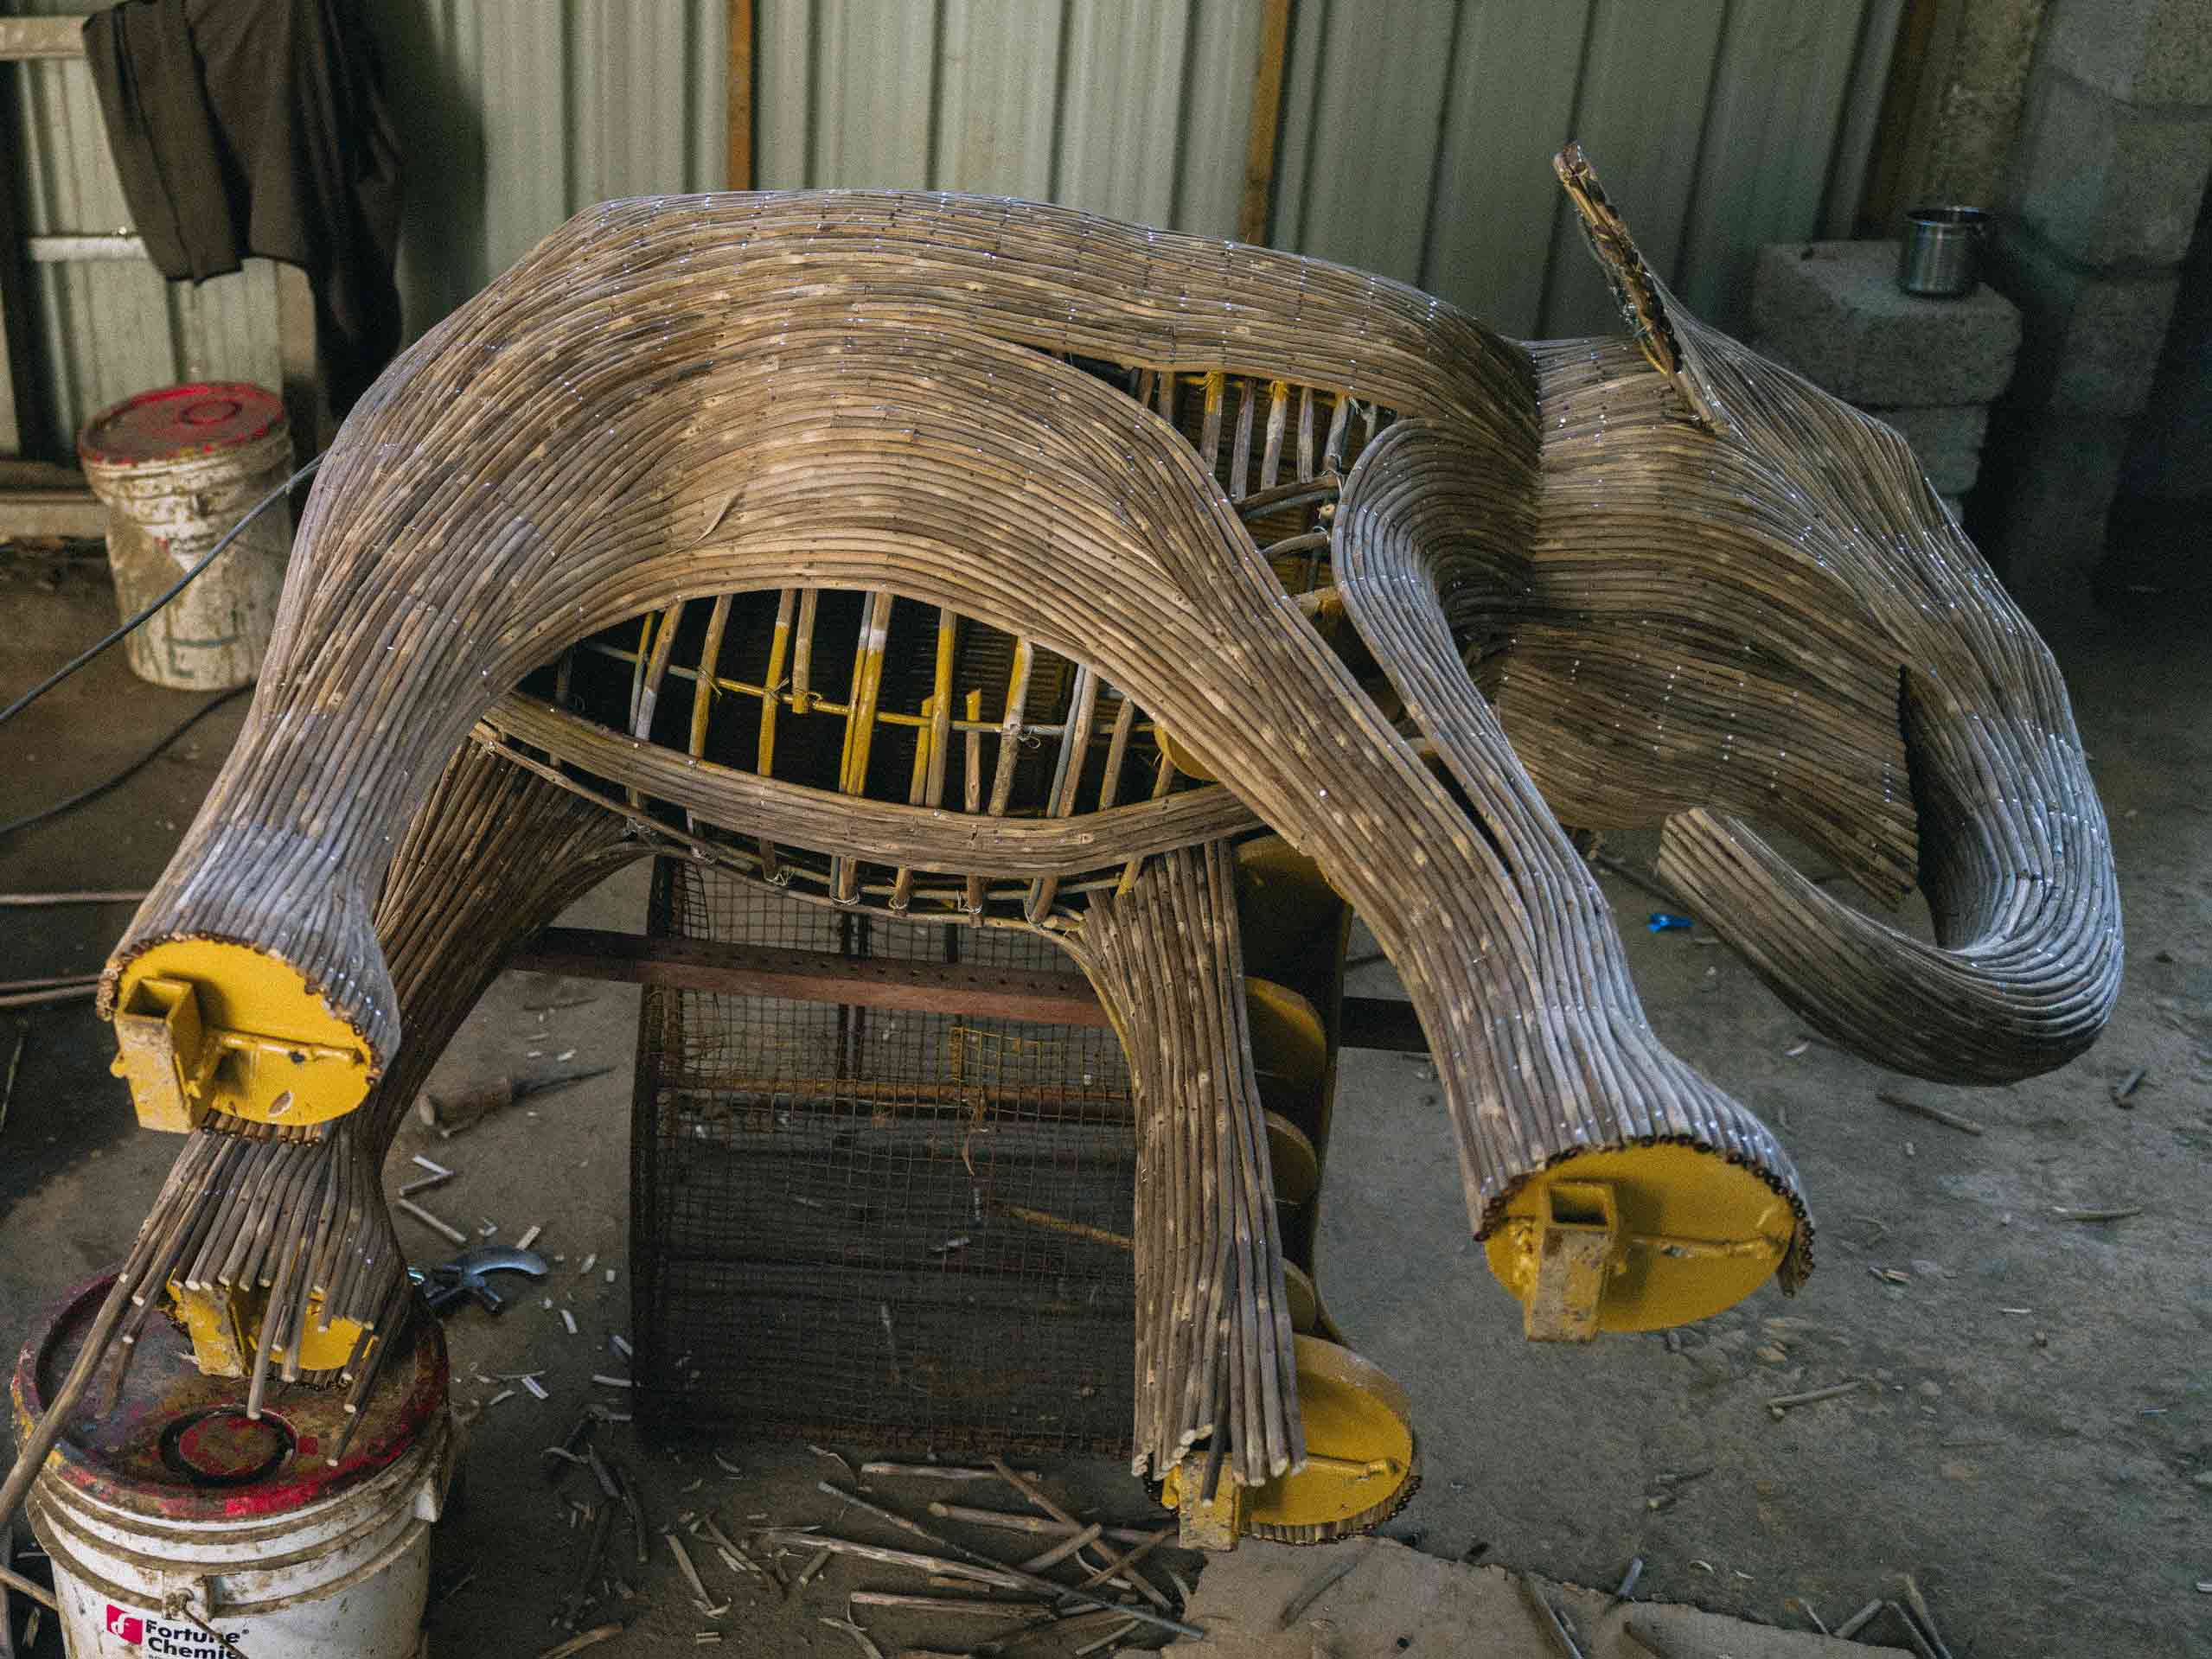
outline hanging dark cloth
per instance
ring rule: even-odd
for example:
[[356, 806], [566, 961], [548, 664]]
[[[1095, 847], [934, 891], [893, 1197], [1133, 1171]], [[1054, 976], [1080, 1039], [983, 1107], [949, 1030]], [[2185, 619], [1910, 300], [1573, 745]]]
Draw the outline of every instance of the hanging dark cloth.
[[168, 278], [201, 280], [237, 271], [248, 254], [291, 263], [307, 271], [315, 296], [320, 365], [334, 416], [342, 416], [398, 349], [401, 312], [393, 276], [400, 208], [398, 142], [383, 103], [375, 48], [351, 0], [126, 0], [86, 19], [83, 37], [125, 195], [151, 259]]

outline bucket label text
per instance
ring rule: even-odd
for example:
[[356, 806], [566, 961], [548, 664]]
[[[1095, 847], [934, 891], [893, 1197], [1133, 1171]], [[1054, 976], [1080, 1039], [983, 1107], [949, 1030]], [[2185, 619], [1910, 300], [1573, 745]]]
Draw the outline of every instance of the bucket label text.
[[215, 1633], [189, 1623], [170, 1622], [152, 1615], [136, 1612], [111, 1603], [105, 1607], [105, 1630], [108, 1637], [162, 1659], [228, 1659], [229, 1649], [243, 1642], [245, 1632], [242, 1629]]

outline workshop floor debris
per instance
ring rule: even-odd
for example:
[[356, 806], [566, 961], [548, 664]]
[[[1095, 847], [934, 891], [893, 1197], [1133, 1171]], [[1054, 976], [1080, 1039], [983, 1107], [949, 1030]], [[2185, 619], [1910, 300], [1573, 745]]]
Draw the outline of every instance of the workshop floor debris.
[[[1803, 1605], [1834, 1629], [1915, 1574], [1956, 1658], [2087, 1654], [2169, 1659], [2212, 1653], [2212, 1251], [2202, 1206], [2212, 1139], [2212, 637], [2092, 617], [2058, 640], [2110, 816], [2130, 928], [2129, 982], [2111, 1030], [2083, 1060], [2012, 1089], [1945, 1089], [1900, 1079], [1820, 1045], [1703, 928], [1647, 930], [1656, 900], [1605, 874], [1644, 1001], [1666, 1043], [1776, 1124], [1813, 1193], [1819, 1270], [1793, 1302], [1770, 1292], [1703, 1325], [1580, 1350], [1530, 1346], [1467, 1235], [1433, 1074], [1416, 1058], [1355, 1053], [1344, 1066], [1324, 1201], [1319, 1281], [1335, 1318], [1412, 1395], [1426, 1482], [1388, 1532], [1457, 1582], [1461, 1558], [1610, 1586], [1641, 1558], [1640, 1597], [1812, 1630]], [[488, 995], [431, 1084], [440, 1094], [612, 1065], [614, 1072], [497, 1111], [456, 1137], [411, 1120], [385, 1173], [470, 1246], [525, 1240], [550, 1266], [496, 1317], [472, 1305], [449, 1321], [457, 1406], [472, 1410], [466, 1499], [440, 1532], [432, 1652], [526, 1659], [611, 1623], [600, 1659], [714, 1650], [732, 1659], [847, 1659], [864, 1652], [847, 1620], [884, 1650], [970, 1654], [992, 1636], [981, 1617], [859, 1601], [853, 1593], [992, 1598], [855, 1558], [832, 1558], [791, 1598], [726, 1566], [701, 1515], [732, 1539], [808, 1526], [893, 1548], [903, 1535], [816, 1490], [827, 1478], [1006, 1561], [1026, 1560], [1056, 1542], [931, 1515], [928, 1503], [1015, 1510], [1024, 1500], [990, 1481], [923, 1488], [870, 1469], [885, 1448], [747, 1441], [649, 1447], [622, 1419], [630, 1412], [627, 1147], [635, 990], [509, 973]], [[16, 1073], [0, 1142], [0, 1353], [13, 1355], [47, 1298], [121, 1254], [176, 1145], [134, 1126], [108, 1030], [82, 1002], [0, 1010], [0, 1075]], [[160, 871], [244, 712], [224, 708], [128, 783], [63, 819], [0, 840], [0, 893], [139, 890]], [[190, 711], [194, 699], [138, 686], [118, 660], [100, 662], [10, 727], [6, 757], [23, 811], [105, 777]], [[113, 625], [103, 565], [26, 578], [1, 563], [0, 696]], [[635, 1478], [649, 1559], [640, 1565], [626, 1522], [611, 1538], [607, 1590], [572, 1633], [559, 1625], [591, 1538], [576, 1510], [597, 1477], [570, 1464], [557, 1493], [542, 1457], [595, 1401], [607, 1415], [596, 1442]], [[0, 979], [91, 973], [131, 912], [128, 904], [0, 909]], [[1106, 1459], [1020, 1466], [1084, 1524], [1158, 1524], [1126, 1468]], [[1776, 1631], [1741, 1624], [1719, 1645], [1679, 1630], [1681, 1659], [1865, 1652], [1866, 1646], [1751, 1648]], [[1195, 1576], [1194, 1614], [1272, 1552], [1250, 1544]], [[637, 926], [641, 886], [595, 894], [576, 922]], [[407, 1219], [400, 1235], [416, 1262], [443, 1261], [464, 1247]], [[701, 1618], [662, 1529], [679, 1536], [722, 1618]], [[1586, 1635], [1611, 1627], [1563, 1591], [1556, 1598]], [[1879, 1100], [1882, 1090], [1973, 1123], [1980, 1133]], [[18, 1651], [58, 1656], [52, 1620], [29, 1650], [15, 1597]], [[1907, 1642], [1885, 1610], [1858, 1641]], [[1389, 969], [1371, 965], [1352, 988], [1386, 995]], [[796, 1578], [820, 1550], [793, 1547], [777, 1566]], [[1323, 1572], [1333, 1552], [1299, 1552], [1301, 1573]], [[1618, 1643], [1585, 1659], [1643, 1659]]]
[[1869, 1625], [1854, 1642], [1683, 1607], [1629, 1599], [1497, 1566], [1452, 1563], [1379, 1537], [1327, 1553], [1252, 1541], [1206, 1568], [1186, 1615], [1208, 1632], [1203, 1640], [1179, 1642], [1168, 1651], [1215, 1659], [1422, 1659], [1422, 1655], [1463, 1659], [1914, 1659], [1910, 1647], [1869, 1645], [1902, 1634]]

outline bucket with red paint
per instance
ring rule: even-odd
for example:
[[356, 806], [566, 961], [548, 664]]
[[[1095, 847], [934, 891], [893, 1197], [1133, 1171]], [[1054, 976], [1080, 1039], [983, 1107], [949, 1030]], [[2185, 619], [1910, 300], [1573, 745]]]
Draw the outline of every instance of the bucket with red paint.
[[[250, 382], [206, 382], [163, 388], [126, 400], [97, 415], [79, 437], [79, 452], [87, 483], [108, 508], [107, 546], [121, 615], [125, 620], [155, 601], [291, 471], [291, 441], [280, 398]], [[222, 690], [255, 678], [273, 627], [291, 543], [290, 512], [277, 505], [250, 525], [208, 570], [125, 641], [130, 666], [141, 678], [157, 685], [188, 690]]]
[[[68, 1653], [79, 1659], [409, 1659], [421, 1650], [432, 1527], [444, 1507], [460, 1446], [447, 1407], [447, 1363], [438, 1320], [420, 1316], [361, 1408], [363, 1420], [338, 1464], [328, 1461], [347, 1425], [343, 1388], [291, 1385], [265, 1401], [259, 1420], [246, 1416], [244, 1381], [199, 1374], [186, 1335], [164, 1318], [150, 1320], [114, 1407], [71, 1422], [32, 1489], [26, 1512], [51, 1562]], [[11, 1390], [19, 1433], [26, 1432], [72, 1362], [112, 1277], [74, 1291], [24, 1348]]]

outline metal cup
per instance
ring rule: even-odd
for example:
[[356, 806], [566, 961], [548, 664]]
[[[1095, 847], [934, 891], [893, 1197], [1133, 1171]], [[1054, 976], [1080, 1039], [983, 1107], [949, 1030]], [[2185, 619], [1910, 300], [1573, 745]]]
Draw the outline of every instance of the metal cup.
[[1899, 288], [1909, 295], [1934, 297], [1957, 297], [1971, 293], [1978, 282], [1980, 244], [1991, 216], [1982, 209], [1963, 206], [1932, 206], [1915, 208], [1907, 214], [1897, 278]]

